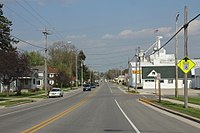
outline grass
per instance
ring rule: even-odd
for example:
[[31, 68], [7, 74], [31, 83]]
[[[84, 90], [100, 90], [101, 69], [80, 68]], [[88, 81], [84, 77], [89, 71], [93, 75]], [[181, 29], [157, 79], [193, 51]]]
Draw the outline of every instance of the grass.
[[[10, 92], [9, 97], [10, 98], [18, 98], [29, 97], [42, 94], [46, 92], [42, 90], [42, 91], [28, 92], [22, 92], [21, 95], [16, 95], [16, 93], [14, 92]], [[2, 92], [4, 93], [0, 93], [0, 97], [4, 97], [2, 98], [7, 97], [6, 94], [6, 92]]]
[[22, 104], [26, 103], [35, 102], [33, 100], [27, 99], [23, 99], [19, 100], [15, 100], [11, 101], [11, 100], [0, 103], [0, 106], [10, 106]]
[[129, 93], [138, 94], [140, 93], [134, 90], [130, 90], [126, 92], [128, 92]]
[[[200, 105], [200, 97], [188, 97], [188, 102], [194, 104]], [[180, 97], [175, 98], [177, 97], [169, 97], [169, 98], [181, 101], [184, 101], [184, 97], [180, 96]]]
[[161, 101], [161, 103], [157, 102], [159, 101], [153, 101], [152, 99], [151, 103], [152, 102], [163, 107], [176, 111], [189, 115], [197, 118], [200, 118], [200, 109], [192, 108], [193, 107], [184, 108], [183, 105], [179, 104], [172, 103], [167, 101]]

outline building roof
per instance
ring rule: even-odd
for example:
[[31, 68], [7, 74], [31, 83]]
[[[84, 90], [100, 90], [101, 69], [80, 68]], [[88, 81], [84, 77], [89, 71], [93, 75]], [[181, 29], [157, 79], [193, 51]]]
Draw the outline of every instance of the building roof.
[[[153, 77], [147, 76], [153, 71], [154, 71], [161, 74], [161, 79], [168, 79], [172, 78], [170, 79], [175, 79], [175, 66], [146, 66], [142, 67], [142, 78], [145, 79], [151, 79], [155, 77]], [[178, 73], [178, 77], [180, 78], [184, 78], [184, 73], [179, 69]], [[188, 73], [188, 78], [191, 78], [191, 72]]]
[[53, 67], [48, 67], [48, 73], [58, 73], [58, 69]]

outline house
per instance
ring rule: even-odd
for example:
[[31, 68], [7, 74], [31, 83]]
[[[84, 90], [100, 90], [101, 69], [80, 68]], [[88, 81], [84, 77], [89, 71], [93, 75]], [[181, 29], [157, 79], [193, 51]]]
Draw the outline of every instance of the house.
[[58, 75], [58, 69], [57, 68], [49, 67], [48, 68], [48, 84], [52, 86], [56, 84], [56, 78]]
[[37, 66], [33, 68], [38, 69], [38, 73], [37, 84], [37, 88], [42, 89], [44, 88], [44, 66]]
[[38, 73], [38, 69], [32, 68], [30, 72], [30, 73], [25, 76], [21, 77], [18, 77], [17, 81], [16, 82], [17, 88], [22, 89], [24, 89], [33, 90], [37, 88], [37, 83]]

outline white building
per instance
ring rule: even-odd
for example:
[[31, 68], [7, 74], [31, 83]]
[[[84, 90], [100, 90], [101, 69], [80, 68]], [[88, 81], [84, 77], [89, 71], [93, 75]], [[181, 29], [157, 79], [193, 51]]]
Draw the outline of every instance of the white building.
[[[176, 69], [175, 62], [175, 58], [174, 54], [167, 54], [165, 49], [164, 48], [160, 49], [160, 39], [163, 37], [157, 37], [156, 41], [147, 51], [143, 52], [139, 51], [138, 54], [137, 65], [135, 60], [135, 62], [130, 62], [129, 65], [129, 86], [135, 87], [139, 88], [148, 89], [152, 89], [159, 85], [156, 78], [158, 73], [162, 74], [161, 75], [161, 81], [160, 79], [161, 84], [161, 88], [165, 89], [174, 89], [175, 87], [175, 67]], [[183, 80], [184, 74], [179, 68], [179, 73], [178, 78], [179, 76], [178, 84], [178, 88], [182, 88], [184, 87]], [[191, 73], [189, 73], [188, 76], [188, 87], [192, 86], [191, 85]], [[147, 56], [147, 54], [152, 48], [155, 53], [153, 54], [148, 54], [151, 56]], [[156, 50], [161, 49], [158, 51]]]

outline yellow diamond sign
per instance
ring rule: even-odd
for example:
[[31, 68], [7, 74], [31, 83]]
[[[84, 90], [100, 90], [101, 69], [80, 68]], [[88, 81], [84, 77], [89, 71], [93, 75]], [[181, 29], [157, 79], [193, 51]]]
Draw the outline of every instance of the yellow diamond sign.
[[185, 57], [181, 60], [179, 61], [177, 65], [184, 73], [188, 73], [193, 67], [195, 67], [196, 64], [186, 56], [187, 57]]

